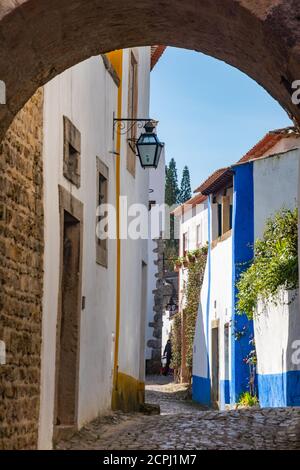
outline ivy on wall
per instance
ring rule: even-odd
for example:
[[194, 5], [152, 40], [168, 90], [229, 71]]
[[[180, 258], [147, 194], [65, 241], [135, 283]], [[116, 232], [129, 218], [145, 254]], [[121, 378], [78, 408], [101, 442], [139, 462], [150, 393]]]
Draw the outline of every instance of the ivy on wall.
[[289, 290], [297, 289], [299, 284], [298, 279], [298, 209], [292, 210], [282, 209], [276, 213], [273, 218], [268, 219], [264, 233], [263, 238], [256, 241], [254, 247], [254, 258], [252, 264], [241, 275], [237, 284], [238, 294], [237, 313], [242, 314], [246, 314], [249, 319], [252, 319], [259, 299], [276, 301], [276, 296], [281, 288]]
[[188, 367], [190, 378], [192, 374], [193, 346], [195, 333], [196, 322], [200, 298], [200, 293], [203, 281], [206, 264], [208, 249], [207, 246], [187, 253], [186, 257], [178, 259], [175, 263], [177, 268], [182, 267], [188, 269], [187, 281], [184, 286], [183, 295], [186, 299], [184, 309], [184, 338], [182, 338], [182, 311], [175, 316], [172, 334], [172, 355], [173, 357], [171, 366], [178, 373], [182, 366], [182, 341], [185, 340], [186, 352], [186, 367]]
[[185, 288], [186, 302], [184, 311], [185, 315], [185, 326], [186, 354], [186, 365], [189, 370], [191, 376], [192, 372], [193, 350], [196, 323], [198, 310], [200, 299], [200, 294], [206, 265], [207, 255], [207, 246], [201, 249], [195, 258], [194, 262], [189, 262], [188, 269], [187, 283]]
[[175, 379], [180, 380], [181, 358], [181, 344], [182, 346], [181, 333], [182, 324], [181, 319], [181, 314], [179, 311], [174, 317], [174, 319], [171, 336], [172, 352], [171, 368], [175, 370], [174, 371]]

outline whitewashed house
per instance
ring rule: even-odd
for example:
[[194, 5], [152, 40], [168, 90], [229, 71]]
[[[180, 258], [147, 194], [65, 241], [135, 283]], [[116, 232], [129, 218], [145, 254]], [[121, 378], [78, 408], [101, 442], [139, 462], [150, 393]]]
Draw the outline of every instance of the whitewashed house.
[[[276, 303], [264, 302], [259, 303], [254, 319], [255, 341], [258, 361], [257, 366], [258, 393], [261, 407], [271, 407], [300, 406], [300, 363], [299, 359], [300, 319], [299, 300], [298, 291], [280, 291]], [[271, 150], [271, 154], [255, 160], [253, 167], [254, 229], [254, 240], [262, 237], [266, 220], [282, 208], [293, 210], [298, 206], [298, 180], [300, 156], [300, 136], [292, 131], [283, 131], [282, 137]]]
[[[183, 204], [177, 207], [173, 212], [175, 219], [175, 227], [179, 227], [179, 256], [182, 261], [187, 255], [187, 254], [207, 245], [208, 239], [209, 215], [208, 197], [196, 191], [197, 194]], [[178, 284], [179, 282], [178, 308], [181, 313], [182, 331], [184, 331], [184, 311], [186, 304], [186, 287], [188, 279], [188, 270], [184, 263], [180, 263]], [[184, 333], [182, 336], [181, 355], [181, 381], [185, 382], [189, 380], [186, 365], [186, 341]], [[168, 325], [168, 312], [166, 312], [164, 319]]]
[[[157, 48], [144, 47], [112, 52], [104, 56], [93, 57], [68, 70], [44, 86], [44, 197], [45, 231], [42, 361], [39, 437], [39, 449], [52, 448], [53, 438], [69, 434], [112, 407], [136, 410], [144, 398], [144, 361], [148, 260], [148, 239], [129, 240], [125, 237], [118, 242], [113, 236], [107, 240], [100, 240], [96, 235], [96, 227], [100, 219], [96, 209], [100, 203], [109, 203], [115, 208], [120, 196], [126, 196], [128, 208], [138, 202], [148, 208], [149, 196], [149, 170], [143, 170], [127, 139], [138, 137], [138, 131], [135, 127], [122, 136], [113, 118], [149, 118], [150, 69], [158, 58]], [[117, 227], [118, 212], [108, 220], [112, 230]], [[128, 213], [121, 209], [120, 220], [126, 227]]]
[[[196, 189], [197, 194], [183, 204], [177, 207], [173, 212], [173, 213], [176, 218], [176, 223], [179, 227], [179, 257], [182, 258], [188, 253], [205, 246], [208, 241], [208, 197], [201, 194]], [[184, 309], [185, 303], [184, 288], [187, 281], [187, 269], [182, 265], [179, 271], [179, 308], [180, 310]]]
[[[228, 376], [229, 372], [229, 324], [232, 313], [232, 229], [233, 185], [232, 172], [228, 169], [219, 169], [213, 175], [196, 190], [208, 197], [208, 236], [209, 246], [208, 257], [201, 294], [201, 299], [197, 321], [194, 344], [193, 377], [193, 396], [195, 400], [207, 405], [215, 405], [220, 401], [228, 402], [229, 390]], [[224, 351], [223, 360], [220, 360], [220, 351]]]
[[[253, 258], [253, 246], [256, 239], [262, 236], [266, 220], [277, 211], [283, 208], [293, 209], [297, 204], [300, 137], [294, 129], [289, 128], [270, 132], [236, 164], [229, 168], [218, 170], [196, 190], [208, 196], [209, 216], [209, 254], [201, 294], [194, 345], [193, 372], [193, 398], [198, 402], [223, 408], [227, 404], [236, 404], [241, 394], [249, 389], [250, 371], [244, 360], [252, 348], [251, 341], [254, 335], [253, 322], [248, 320], [245, 315], [236, 315], [236, 283], [241, 273]], [[256, 381], [261, 406], [283, 406], [300, 404], [300, 384], [298, 368], [288, 360], [292, 343], [299, 335], [300, 321], [297, 295], [295, 302], [288, 307], [283, 305], [269, 315], [261, 315], [255, 325], [255, 337], [258, 360]]]

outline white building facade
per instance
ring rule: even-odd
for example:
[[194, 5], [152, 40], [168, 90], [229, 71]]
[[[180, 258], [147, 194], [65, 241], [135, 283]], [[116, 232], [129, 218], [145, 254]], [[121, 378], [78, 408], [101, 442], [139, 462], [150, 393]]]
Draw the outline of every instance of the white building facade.
[[[278, 294], [277, 302], [260, 301], [254, 319], [255, 340], [257, 355], [258, 392], [261, 406], [268, 407], [300, 406], [300, 322], [299, 299], [298, 291], [282, 291]], [[269, 158], [263, 158], [254, 162], [253, 170], [254, 192], [254, 233], [255, 239], [262, 237], [266, 220], [274, 215], [280, 209], [294, 210], [298, 205], [298, 181], [300, 154], [300, 137], [288, 139], [283, 139], [282, 144], [292, 143], [290, 146], [284, 145], [278, 146], [281, 152]], [[259, 204], [263, 200], [268, 202], [265, 204]]]
[[[281, 208], [294, 209], [297, 205], [298, 175], [300, 138], [294, 130], [284, 129], [269, 133], [235, 165], [230, 168], [218, 170], [198, 189], [209, 197], [209, 252], [199, 308], [194, 345], [193, 372], [193, 397], [198, 402], [223, 408], [227, 405], [237, 403], [242, 393], [248, 391], [252, 379], [249, 367], [245, 360], [253, 347], [252, 339], [255, 338], [258, 362], [255, 380], [256, 389], [262, 406], [286, 406], [297, 403], [299, 375], [298, 368], [282, 358], [287, 356], [291, 357], [291, 349], [299, 331], [300, 324], [297, 294], [293, 296], [294, 302], [288, 307], [283, 304], [277, 310], [268, 306], [254, 323], [248, 320], [245, 315], [237, 315], [236, 310], [237, 295], [236, 284], [240, 274], [253, 259], [253, 244], [256, 239], [262, 237], [266, 220]], [[288, 298], [292, 293], [284, 293]]]
[[[176, 219], [176, 224], [179, 228], [179, 257], [184, 258], [188, 252], [192, 252], [207, 245], [208, 241], [208, 202], [207, 197], [201, 194], [197, 194], [182, 205], [177, 207], [173, 212]], [[187, 281], [187, 269], [182, 265], [179, 271], [179, 308], [180, 310], [184, 309], [186, 299], [184, 294]]]
[[[113, 117], [134, 118], [149, 116], [149, 100], [151, 57], [151, 47], [146, 47], [114, 52], [102, 57], [94, 57], [70, 69], [47, 84], [44, 89], [44, 186], [45, 238], [42, 361], [39, 448], [50, 449], [54, 439], [67, 435], [111, 408], [114, 398], [123, 409], [135, 409], [143, 401], [144, 385], [144, 353], [148, 265], [148, 240], [139, 238], [135, 240], [123, 238], [118, 245], [116, 238], [117, 213], [107, 220], [114, 235], [107, 240], [100, 240], [96, 235], [96, 228], [103, 218], [96, 210], [99, 204], [108, 203], [115, 209], [118, 196], [126, 196], [128, 209], [138, 202], [148, 208], [149, 170], [143, 170], [127, 142], [128, 137], [137, 137], [135, 129], [118, 137], [118, 130], [114, 125]], [[121, 225], [132, 218], [121, 206]]]

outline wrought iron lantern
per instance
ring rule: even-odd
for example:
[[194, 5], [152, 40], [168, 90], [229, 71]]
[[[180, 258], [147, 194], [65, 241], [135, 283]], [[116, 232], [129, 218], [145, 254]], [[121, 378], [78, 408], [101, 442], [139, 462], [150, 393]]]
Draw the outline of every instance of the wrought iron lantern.
[[136, 147], [138, 155], [142, 168], [157, 168], [158, 166], [162, 150], [164, 146], [159, 140], [156, 133], [154, 131], [155, 127], [153, 122], [149, 121], [144, 125], [145, 132], [142, 133], [136, 143]]
[[155, 131], [155, 129], [157, 122], [148, 118], [149, 119], [135, 119], [119, 118], [121, 119], [114, 118], [114, 134], [116, 130], [121, 135], [129, 134], [134, 127], [139, 128], [143, 128], [144, 130], [138, 139], [132, 138], [127, 139], [130, 147], [139, 158], [142, 168], [152, 168], [156, 169], [158, 166], [161, 154], [164, 144], [160, 142]]

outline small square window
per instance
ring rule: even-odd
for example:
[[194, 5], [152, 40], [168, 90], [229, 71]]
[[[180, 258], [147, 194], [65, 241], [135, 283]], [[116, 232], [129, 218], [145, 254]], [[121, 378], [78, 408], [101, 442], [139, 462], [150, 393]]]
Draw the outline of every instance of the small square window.
[[[103, 204], [107, 204], [108, 200], [108, 189], [109, 171], [107, 166], [97, 157], [97, 202], [97, 207]], [[96, 262], [102, 266], [107, 268], [108, 262], [108, 247], [107, 238], [103, 239], [99, 238], [98, 229], [96, 232]], [[96, 225], [102, 221], [107, 217], [107, 213], [103, 213], [105, 214], [98, 215], [96, 221]], [[107, 230], [107, 227], [104, 228]]]
[[79, 131], [68, 118], [64, 115], [64, 152], [63, 173], [65, 178], [67, 179], [77, 187], [80, 188], [80, 169], [81, 147], [81, 135]]
[[152, 208], [156, 205], [156, 201], [154, 200], [149, 200], [148, 209], [150, 212]]

